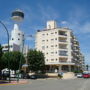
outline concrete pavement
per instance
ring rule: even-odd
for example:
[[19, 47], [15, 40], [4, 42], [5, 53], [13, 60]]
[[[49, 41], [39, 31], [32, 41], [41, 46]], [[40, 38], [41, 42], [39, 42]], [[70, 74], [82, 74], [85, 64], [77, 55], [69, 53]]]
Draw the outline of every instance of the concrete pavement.
[[12, 85], [4, 86], [0, 86], [0, 90], [90, 90], [90, 84], [89, 86], [90, 82], [90, 79], [85, 79], [79, 78], [81, 79], [72, 79], [62, 80], [54, 79], [50, 79], [44, 80], [46, 79], [42, 80], [28, 80], [30, 81], [26, 84], [20, 85]]

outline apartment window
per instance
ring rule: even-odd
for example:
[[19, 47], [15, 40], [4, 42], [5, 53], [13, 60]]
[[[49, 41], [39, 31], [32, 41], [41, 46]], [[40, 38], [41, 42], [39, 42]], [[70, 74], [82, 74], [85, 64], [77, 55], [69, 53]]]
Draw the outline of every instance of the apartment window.
[[45, 53], [48, 54], [48, 53], [49, 52]]
[[51, 39], [52, 42], [54, 39]]
[[56, 60], [57, 62], [57, 59]]
[[47, 60], [48, 62], [48, 59]]
[[57, 34], [57, 32], [54, 33]]
[[11, 39], [14, 40], [14, 38]]
[[57, 38], [54, 39], [57, 40]]
[[43, 51], [45, 48], [45, 46], [42, 46]]
[[48, 48], [48, 46], [45, 47]]
[[51, 59], [51, 61], [54, 61], [54, 59]]
[[57, 45], [54, 46], [57, 47]]
[[45, 36], [45, 34], [42, 34], [42, 36]]
[[55, 33], [50, 33], [53, 34]]
[[51, 45], [51, 47], [54, 47], [54, 45]]
[[20, 33], [17, 34], [20, 35]]
[[20, 40], [20, 38], [17, 39]]
[[43, 43], [45, 40], [42, 40]]
[[48, 33], [47, 34], [48, 36]]
[[49, 41], [47, 40], [46, 40], [47, 42]]
[[51, 52], [51, 54], [54, 54], [54, 52]]

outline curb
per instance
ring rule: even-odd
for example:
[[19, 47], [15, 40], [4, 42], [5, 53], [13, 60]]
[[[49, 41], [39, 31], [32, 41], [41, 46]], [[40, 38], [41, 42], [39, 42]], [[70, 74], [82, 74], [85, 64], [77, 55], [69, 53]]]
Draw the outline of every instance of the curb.
[[29, 82], [26, 80], [22, 80], [18, 82], [16, 81], [12, 81], [9, 83], [0, 84], [0, 86], [11, 85], [18, 85], [23, 84], [27, 84]]

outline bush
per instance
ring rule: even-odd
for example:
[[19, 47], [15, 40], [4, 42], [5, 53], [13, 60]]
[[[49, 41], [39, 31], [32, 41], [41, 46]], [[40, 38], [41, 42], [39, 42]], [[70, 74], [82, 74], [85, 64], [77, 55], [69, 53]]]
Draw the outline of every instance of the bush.
[[58, 74], [58, 76], [60, 79], [64, 77], [60, 74]]

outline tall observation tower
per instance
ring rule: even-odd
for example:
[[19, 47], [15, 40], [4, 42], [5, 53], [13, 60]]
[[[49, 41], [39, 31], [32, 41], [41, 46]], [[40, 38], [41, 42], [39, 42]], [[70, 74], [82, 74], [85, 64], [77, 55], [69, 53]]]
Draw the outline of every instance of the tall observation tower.
[[24, 17], [24, 13], [20, 10], [18, 9], [14, 11], [13, 10], [11, 17], [14, 22], [15, 22], [14, 27], [11, 33], [11, 38], [10, 42], [11, 44], [15, 44], [20, 46], [20, 51], [22, 46], [23, 46], [24, 40], [24, 34], [19, 28], [19, 24], [23, 21]]

